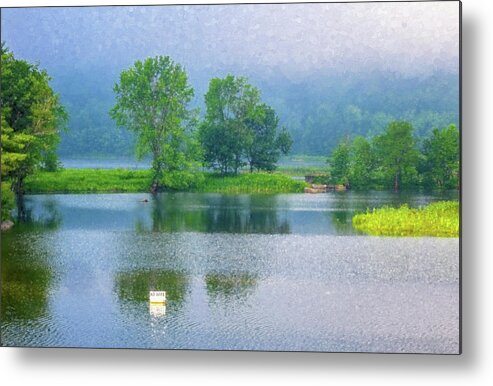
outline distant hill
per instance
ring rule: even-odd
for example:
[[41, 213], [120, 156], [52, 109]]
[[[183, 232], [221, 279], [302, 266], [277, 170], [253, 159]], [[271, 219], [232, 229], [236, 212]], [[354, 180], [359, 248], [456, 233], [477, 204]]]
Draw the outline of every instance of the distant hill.
[[[261, 89], [264, 100], [275, 108], [283, 125], [287, 127], [294, 139], [292, 153], [327, 155], [343, 136], [360, 134], [365, 136], [380, 133], [391, 120], [407, 120], [413, 123], [419, 136], [425, 136], [433, 127], [443, 127], [451, 123], [458, 124], [458, 74], [438, 73], [424, 77], [405, 77], [401, 75], [377, 73], [355, 74], [334, 75], [316, 74], [295, 80], [276, 75], [269, 77], [250, 74], [250, 81]], [[51, 70], [53, 88], [60, 93], [62, 101], [70, 114], [69, 131], [63, 134], [59, 151], [61, 155], [131, 155], [133, 151], [133, 138], [131, 133], [116, 128], [108, 113], [114, 102], [113, 86], [118, 78], [119, 70], [106, 68], [68, 71], [64, 68]], [[191, 81], [196, 91], [194, 106], [203, 107], [203, 95], [207, 89], [209, 77], [191, 74]]]

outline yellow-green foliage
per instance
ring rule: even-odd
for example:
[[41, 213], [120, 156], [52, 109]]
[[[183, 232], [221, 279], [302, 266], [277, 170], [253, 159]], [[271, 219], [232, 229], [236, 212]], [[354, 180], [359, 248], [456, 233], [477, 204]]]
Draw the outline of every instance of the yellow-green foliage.
[[353, 217], [352, 222], [354, 228], [371, 235], [394, 236], [425, 236], [448, 237], [459, 237], [459, 205], [458, 201], [443, 201], [432, 203], [419, 209], [411, 208], [407, 205], [404, 205], [399, 208], [384, 207], [379, 209], [367, 210], [367, 212], [362, 214], [357, 214]]

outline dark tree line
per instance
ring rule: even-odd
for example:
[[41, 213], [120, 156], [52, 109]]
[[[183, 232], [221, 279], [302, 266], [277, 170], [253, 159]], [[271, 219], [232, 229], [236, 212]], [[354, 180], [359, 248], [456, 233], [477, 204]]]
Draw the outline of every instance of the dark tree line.
[[454, 124], [441, 129], [433, 129], [431, 134], [420, 142], [414, 135], [414, 128], [410, 123], [401, 121], [390, 122], [384, 133], [369, 139], [359, 136], [352, 139], [344, 138], [334, 150], [328, 160], [331, 181], [349, 187], [357, 189], [382, 188], [391, 188], [397, 191], [403, 188], [419, 186], [434, 189], [445, 190], [459, 187], [459, 159], [460, 155], [459, 146], [460, 135], [458, 130]]

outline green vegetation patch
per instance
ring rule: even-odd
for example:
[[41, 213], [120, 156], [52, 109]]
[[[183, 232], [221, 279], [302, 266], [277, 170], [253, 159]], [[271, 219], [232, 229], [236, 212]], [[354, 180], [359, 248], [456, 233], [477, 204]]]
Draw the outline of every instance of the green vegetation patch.
[[[39, 172], [26, 178], [26, 193], [77, 193], [128, 192], [148, 192], [152, 179], [152, 172], [148, 170], [102, 169], [66, 169], [55, 172]], [[307, 185], [304, 181], [297, 181], [287, 176], [267, 173], [247, 173], [234, 176], [223, 176], [213, 173], [204, 173], [176, 172], [169, 178], [165, 179], [164, 190], [181, 191], [231, 193], [301, 193]]]
[[307, 185], [304, 181], [295, 180], [289, 177], [284, 175], [265, 173], [247, 173], [234, 176], [221, 176], [217, 174], [207, 174], [203, 184], [196, 189], [196, 191], [205, 192], [234, 193], [302, 193]]
[[378, 209], [369, 210], [365, 213], [355, 215], [352, 220], [353, 227], [356, 229], [371, 235], [392, 236], [424, 236], [447, 237], [459, 237], [459, 201], [443, 201], [433, 203], [419, 209], [411, 208], [406, 204], [398, 208], [385, 207]]
[[148, 191], [151, 181], [151, 171], [147, 170], [104, 169], [66, 169], [54, 172], [39, 172], [26, 178], [26, 193], [89, 193], [112, 192], [141, 192]]

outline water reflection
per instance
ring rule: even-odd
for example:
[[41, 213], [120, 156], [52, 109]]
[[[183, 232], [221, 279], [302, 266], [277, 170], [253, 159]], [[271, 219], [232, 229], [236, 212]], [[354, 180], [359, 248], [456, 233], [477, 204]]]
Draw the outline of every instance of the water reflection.
[[60, 210], [58, 202], [54, 196], [43, 196], [43, 199], [37, 200], [25, 199], [22, 219], [17, 216], [18, 220], [15, 229], [19, 231], [46, 230], [55, 230], [59, 228], [63, 220], [63, 215]]
[[234, 298], [245, 297], [254, 292], [257, 285], [257, 277], [248, 273], [215, 274], [206, 274], [205, 279], [208, 296], [212, 298], [223, 297], [229, 298], [230, 297], [236, 297]]
[[149, 291], [166, 291], [167, 305], [174, 308], [182, 305], [188, 290], [188, 281], [187, 276], [183, 272], [171, 270], [162, 270], [154, 269], [152, 270], [136, 270], [121, 272], [118, 273], [115, 280], [117, 293], [120, 301], [124, 303], [129, 301], [138, 302], [149, 302]]
[[[354, 212], [371, 207], [396, 204], [405, 199], [414, 207], [445, 197], [419, 194], [406, 198], [386, 193], [345, 192], [319, 195], [291, 194], [271, 196], [231, 196], [216, 194], [161, 194], [154, 202], [148, 194], [54, 195], [26, 197], [31, 219], [2, 234], [2, 291], [1, 328], [3, 344], [33, 346], [247, 349], [270, 350], [456, 352], [458, 344], [458, 268], [459, 244], [457, 239], [352, 237], [351, 219]], [[168, 300], [166, 307], [149, 305], [149, 290], [165, 290]]]
[[27, 320], [34, 320], [42, 317], [47, 314], [48, 300], [48, 296], [54, 275], [52, 271], [53, 267], [46, 261], [46, 252], [38, 249], [34, 250], [30, 247], [24, 244], [24, 241], [10, 235], [2, 235], [1, 298], [1, 315], [2, 321], [8, 322], [16, 319]]
[[57, 209], [56, 200], [48, 199], [35, 206], [26, 206], [23, 221], [16, 223], [15, 228], [1, 234], [1, 319], [5, 322], [16, 320], [34, 320], [44, 317], [47, 313], [49, 293], [55, 276], [54, 267], [50, 260], [52, 253], [48, 244], [37, 236], [33, 231], [55, 231], [60, 225], [63, 219]]
[[153, 317], [159, 318], [160, 317], [164, 317], [166, 313], [166, 305], [164, 304], [149, 303], [149, 314]]
[[[234, 195], [207, 194], [201, 195], [193, 194], [163, 193], [152, 198], [152, 222], [151, 229], [155, 232], [173, 232], [188, 231], [214, 233], [250, 233], [283, 234], [290, 233], [290, 227], [288, 219], [280, 216], [277, 209], [278, 201], [276, 196]], [[136, 229], [141, 231], [146, 229], [143, 223], [139, 222]]]
[[324, 194], [235, 195], [190, 193], [161, 193], [154, 197], [148, 194], [112, 194], [26, 196], [26, 205], [30, 226], [40, 225], [42, 230], [58, 228], [84, 230], [127, 230], [139, 233], [181, 233], [186, 232], [248, 234], [328, 234], [349, 235], [360, 233], [352, 229], [351, 220], [354, 212], [381, 207], [385, 205], [398, 206], [404, 203], [417, 207], [436, 200], [457, 199], [457, 192], [438, 194], [375, 192], [333, 192]]

